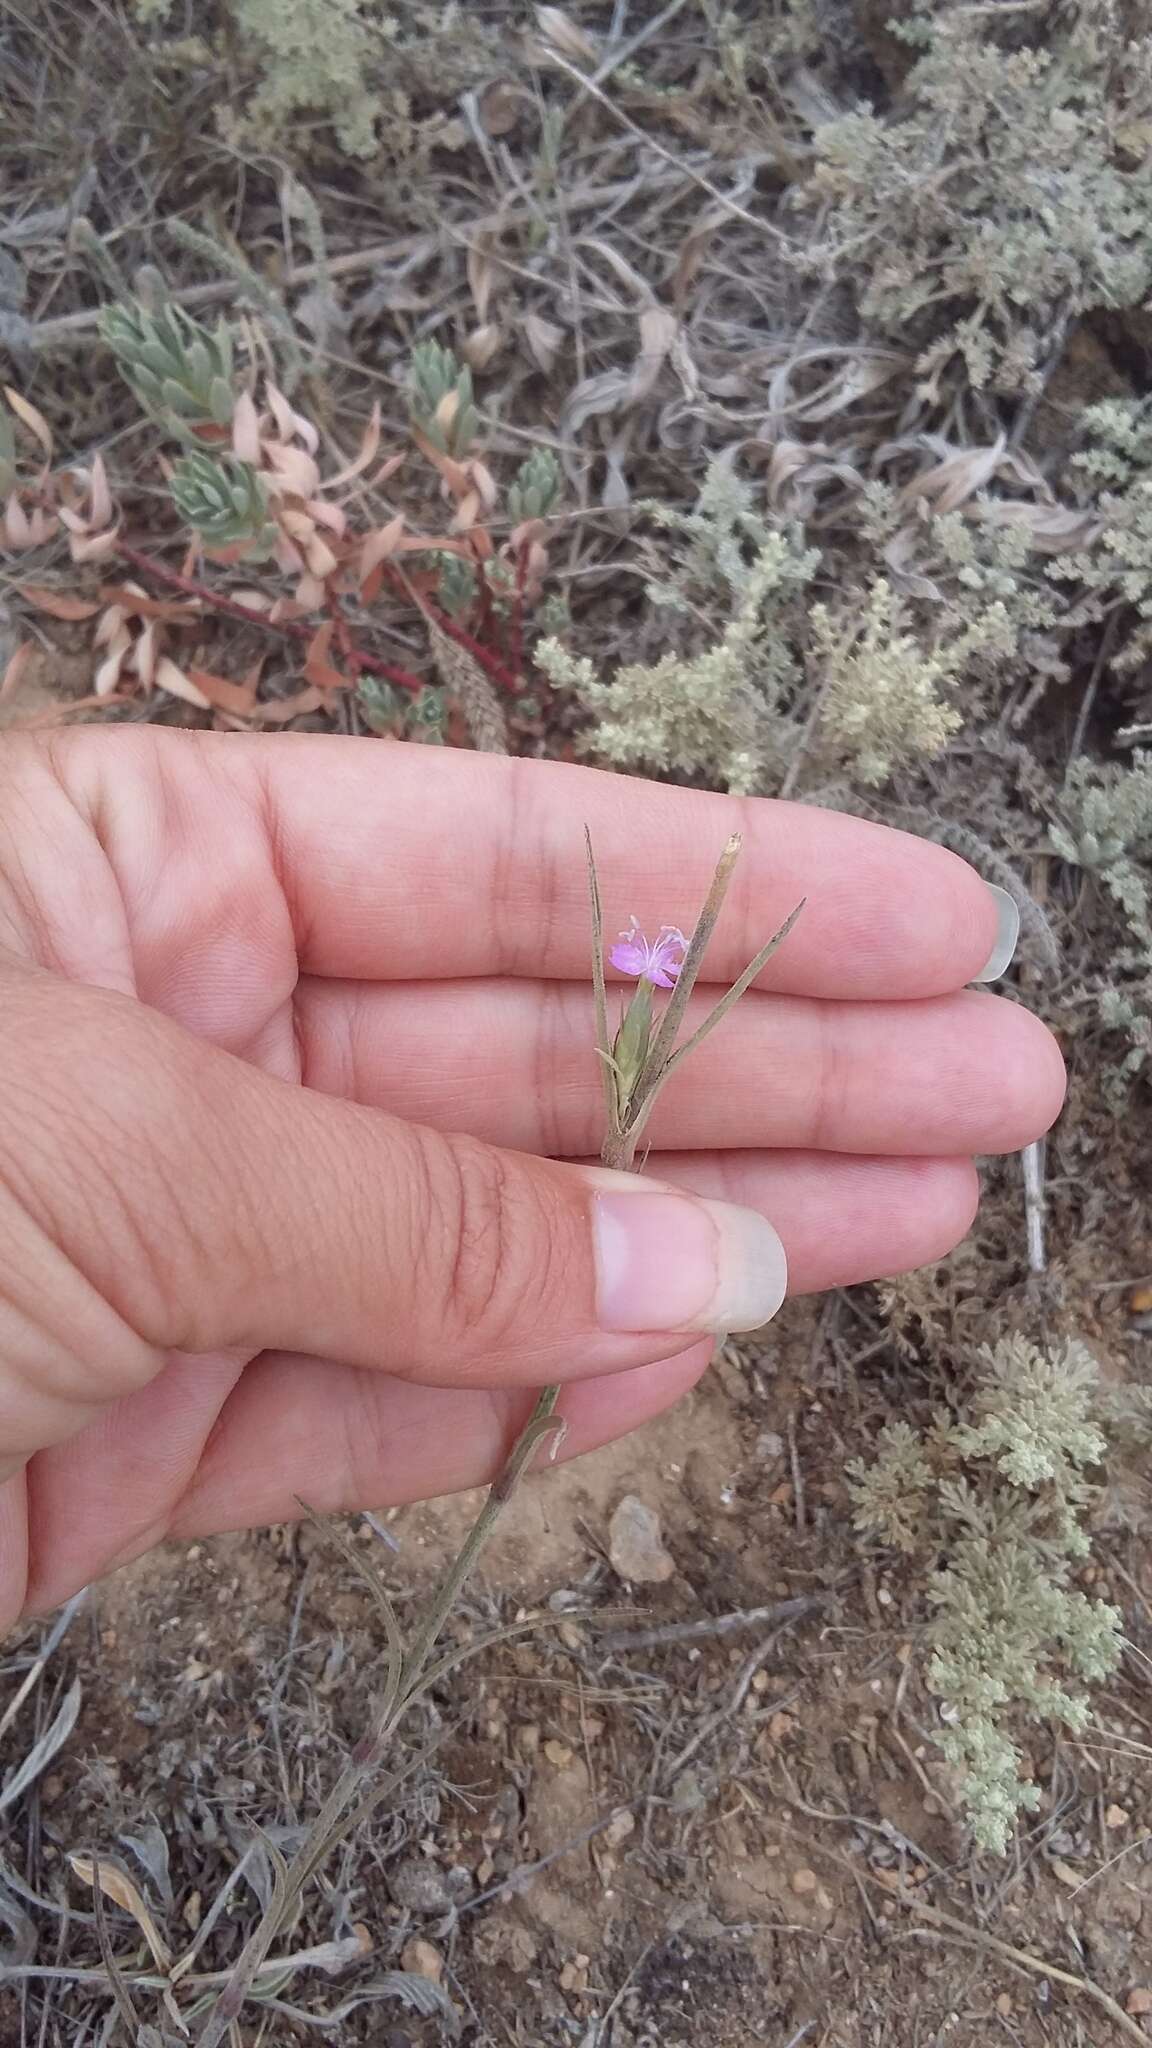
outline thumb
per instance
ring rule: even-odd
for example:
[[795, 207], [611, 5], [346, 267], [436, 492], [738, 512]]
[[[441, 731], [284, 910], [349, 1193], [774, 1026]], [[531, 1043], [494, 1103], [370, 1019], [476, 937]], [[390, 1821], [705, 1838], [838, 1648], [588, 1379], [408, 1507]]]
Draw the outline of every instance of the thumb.
[[0, 1466], [75, 1431], [97, 1407], [147, 1382], [170, 1350], [300, 1351], [429, 1383], [497, 1387], [617, 1372], [684, 1350], [696, 1334], [759, 1327], [779, 1308], [787, 1281], [784, 1252], [774, 1229], [757, 1213], [602, 1169], [564, 1165], [450, 1136], [271, 1078], [123, 996], [20, 971], [0, 982], [0, 1110], [8, 1163], [0, 1179], [0, 1311], [9, 1321], [0, 1368]]

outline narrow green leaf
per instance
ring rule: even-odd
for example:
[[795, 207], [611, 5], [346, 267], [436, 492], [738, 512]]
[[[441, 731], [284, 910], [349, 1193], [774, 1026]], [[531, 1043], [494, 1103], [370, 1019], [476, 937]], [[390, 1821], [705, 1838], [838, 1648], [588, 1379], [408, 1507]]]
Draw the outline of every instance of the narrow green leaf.
[[648, 1058], [633, 1094], [638, 1110], [642, 1111], [647, 1094], [662, 1073], [674, 1047], [677, 1035], [729, 886], [742, 843], [739, 834], [734, 834], [729, 839], [718, 861], [706, 901], [692, 933], [678, 979], [652, 1044]]
[[806, 898], [800, 901], [776, 932], [686, 1042], [672, 1053], [651, 1084], [640, 1106], [638, 1114], [629, 1127], [633, 1135], [639, 1135], [648, 1121], [653, 1106], [667, 1079], [684, 1058], [699, 1046], [702, 1041], [722, 1020], [754, 982], [768, 961], [788, 936], [805, 905]]
[[608, 1030], [603, 943], [603, 914], [590, 832], [585, 825], [585, 836], [592, 933], [592, 957], [597, 1051], [600, 1055], [609, 1132], [614, 1138], [621, 1135], [617, 1103], [616, 1071]]

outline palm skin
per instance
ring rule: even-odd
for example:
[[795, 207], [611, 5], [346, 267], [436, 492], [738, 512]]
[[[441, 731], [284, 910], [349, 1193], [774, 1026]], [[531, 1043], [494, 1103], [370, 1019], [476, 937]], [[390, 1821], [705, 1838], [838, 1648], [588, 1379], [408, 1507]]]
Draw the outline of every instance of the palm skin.
[[[793, 1292], [848, 1284], [934, 1261], [966, 1233], [976, 1205], [974, 1155], [1017, 1148], [1047, 1128], [1062, 1102], [1063, 1067], [1050, 1035], [1021, 1007], [968, 987], [994, 943], [996, 910], [980, 878], [943, 849], [832, 813], [663, 788], [574, 768], [302, 736], [263, 738], [90, 730], [8, 743], [0, 767], [0, 1127], [9, 1133], [0, 1251], [0, 1627], [162, 1540], [293, 1517], [301, 1497], [322, 1512], [410, 1500], [480, 1483], [496, 1470], [541, 1379], [564, 1378], [565, 1457], [595, 1447], [671, 1404], [706, 1368], [712, 1340], [565, 1334], [564, 1274], [526, 1266], [495, 1321], [469, 1303], [477, 1259], [436, 1266], [440, 1206], [413, 1209], [410, 1165], [452, 1132], [453, 1171], [487, 1183], [491, 1147], [558, 1160], [595, 1159], [603, 1112], [592, 1035], [582, 829], [592, 829], [609, 929], [691, 923], [728, 832], [741, 829], [746, 850], [704, 970], [715, 986], [733, 979], [802, 893], [808, 908], [760, 983], [668, 1087], [652, 1122], [651, 1176], [763, 1211], [784, 1240]], [[571, 1170], [546, 1169], [543, 1200], [570, 1201]]]

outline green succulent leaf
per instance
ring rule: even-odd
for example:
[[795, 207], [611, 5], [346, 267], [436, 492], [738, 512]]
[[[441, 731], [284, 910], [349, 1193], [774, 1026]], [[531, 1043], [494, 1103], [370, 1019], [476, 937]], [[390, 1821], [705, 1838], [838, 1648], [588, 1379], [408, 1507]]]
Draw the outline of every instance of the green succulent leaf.
[[508, 492], [508, 505], [511, 518], [518, 524], [526, 520], [545, 518], [551, 510], [559, 494], [562, 478], [559, 464], [550, 449], [535, 449], [520, 468]]
[[212, 332], [170, 303], [155, 312], [137, 304], [107, 307], [101, 315], [100, 329], [125, 379], [145, 409], [179, 428], [209, 422], [225, 426], [232, 416], [233, 345], [230, 331], [221, 321]]
[[175, 465], [171, 487], [174, 504], [183, 521], [213, 546], [223, 546], [262, 539], [268, 529], [267, 502], [260, 478], [252, 467], [232, 456], [220, 458], [198, 449], [182, 457]]

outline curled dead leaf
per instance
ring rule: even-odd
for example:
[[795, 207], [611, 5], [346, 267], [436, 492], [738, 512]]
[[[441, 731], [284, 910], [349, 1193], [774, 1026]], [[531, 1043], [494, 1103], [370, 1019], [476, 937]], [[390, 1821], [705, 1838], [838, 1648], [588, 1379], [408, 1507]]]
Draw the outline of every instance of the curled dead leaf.
[[237, 717], [244, 718], [250, 716], [255, 708], [255, 684], [248, 681], [239, 683], [197, 666], [190, 666], [189, 675], [194, 685], [201, 690], [213, 708], [224, 710]]
[[265, 702], [255, 706], [253, 716], [264, 724], [287, 724], [295, 718], [310, 714], [323, 707], [325, 700], [324, 693], [317, 686], [308, 686], [290, 697]]
[[[381, 409], [377, 400], [373, 405], [369, 420], [365, 428], [360, 448], [355, 458], [329, 480], [325, 487], [329, 490], [341, 487], [363, 473], [374, 459], [378, 451], [381, 433]], [[394, 457], [389, 459], [394, 466], [398, 466], [401, 457]]]
[[93, 689], [97, 699], [109, 696], [116, 688], [121, 679], [127, 659], [132, 649], [132, 637], [121, 616], [107, 637], [108, 653], [98, 666], [93, 679]]
[[1001, 433], [989, 447], [951, 449], [941, 460], [911, 479], [898, 493], [904, 501], [930, 500], [934, 514], [941, 515], [956, 509], [992, 480], [1001, 464], [1006, 448], [1006, 437]]
[[61, 621], [76, 622], [91, 619], [100, 609], [99, 602], [71, 596], [44, 586], [27, 584], [17, 586], [21, 595], [39, 611]]
[[172, 1954], [138, 1889], [127, 1874], [116, 1866], [100, 1858], [98, 1869], [93, 1857], [72, 1852], [68, 1858], [69, 1865], [81, 1882], [94, 1889], [98, 1878], [100, 1891], [103, 1896], [130, 1914], [142, 1932], [158, 1969], [167, 1973], [172, 1961]]
[[645, 390], [650, 388], [656, 371], [664, 361], [676, 338], [679, 326], [676, 316], [671, 310], [657, 305], [650, 305], [641, 310], [638, 323], [641, 347], [638, 367], [644, 366]]
[[281, 435], [288, 441], [299, 438], [310, 455], [315, 457], [319, 448], [319, 432], [313, 423], [305, 416], [295, 411], [283, 393], [270, 379], [265, 381], [265, 399]]
[[564, 332], [562, 328], [534, 313], [528, 313], [522, 323], [523, 337], [529, 352], [537, 366], [542, 372], [547, 373], [551, 370], [564, 340]]
[[261, 444], [259, 415], [254, 401], [250, 393], [246, 391], [239, 394], [234, 403], [232, 426], [232, 449], [237, 458], [255, 467], [259, 465], [261, 457]]
[[1094, 511], [1058, 505], [1039, 505], [1016, 501], [998, 501], [980, 506], [978, 515], [987, 522], [999, 525], [1015, 525], [1026, 529], [1032, 546], [1042, 553], [1051, 554], [1078, 552], [1091, 546], [1101, 532], [1103, 523]]
[[6, 664], [3, 675], [0, 679], [0, 700], [6, 700], [15, 694], [26, 671], [35, 649], [35, 642], [25, 641], [17, 646]]
[[325, 620], [317, 630], [309, 644], [302, 672], [306, 679], [323, 690], [348, 687], [348, 678], [335, 668], [328, 657], [335, 628], [333, 620]]
[[0, 531], [7, 547], [14, 552], [30, 551], [44, 544], [51, 539], [56, 530], [57, 518], [37, 505], [27, 511], [15, 491], [8, 498]]
[[170, 694], [201, 709], [210, 709], [211, 705], [208, 697], [171, 658], [164, 656], [157, 661], [154, 678], [156, 685]]
[[4, 386], [4, 396], [12, 410], [20, 420], [32, 433], [42, 448], [47, 459], [51, 461], [54, 444], [52, 433], [44, 416], [12, 387]]
[[277, 493], [290, 492], [305, 500], [314, 496], [320, 489], [320, 474], [317, 462], [309, 452], [283, 442], [269, 441], [265, 446], [266, 459], [273, 472], [272, 477], [263, 472], [265, 486]]
[[146, 690], [150, 690], [155, 679], [158, 656], [157, 623], [149, 620], [144, 626], [135, 643], [133, 650], [133, 666]]
[[536, 25], [544, 40], [561, 54], [576, 63], [582, 62], [595, 63], [600, 55], [597, 46], [565, 11], [554, 5], [543, 5], [536, 8]]
[[69, 551], [71, 559], [77, 563], [92, 562], [105, 560], [115, 553], [119, 539], [119, 528], [114, 528], [106, 532], [91, 534], [72, 533], [69, 540]]
[[460, 352], [471, 368], [481, 372], [492, 362], [502, 346], [504, 338], [503, 331], [498, 324], [491, 322], [475, 327], [460, 345]]
[[403, 537], [405, 526], [405, 516], [401, 511], [383, 526], [369, 532], [365, 537], [360, 550], [358, 565], [358, 578], [362, 584], [374, 568], [390, 559], [396, 552]]
[[530, 94], [511, 79], [499, 79], [494, 81], [480, 93], [477, 110], [481, 124], [488, 136], [501, 137], [514, 130], [525, 107], [531, 104]]
[[498, 230], [490, 227], [476, 233], [469, 241], [466, 260], [467, 277], [475, 308], [477, 321], [481, 327], [486, 326], [491, 295], [498, 275], [498, 266], [495, 252], [498, 240]]

